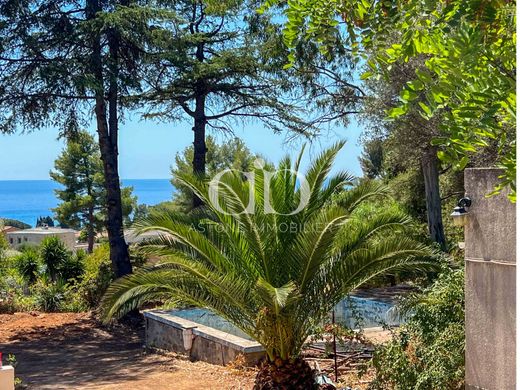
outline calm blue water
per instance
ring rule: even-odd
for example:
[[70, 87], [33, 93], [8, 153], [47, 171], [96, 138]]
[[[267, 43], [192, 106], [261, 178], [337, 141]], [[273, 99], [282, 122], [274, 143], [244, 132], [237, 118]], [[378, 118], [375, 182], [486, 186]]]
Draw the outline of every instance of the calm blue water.
[[[19, 181], [0, 181], [0, 217], [16, 219], [34, 226], [39, 216], [52, 216], [51, 209], [57, 206], [58, 202], [54, 194], [54, 190], [60, 186], [52, 180], [21, 180]], [[123, 186], [132, 186], [134, 189], [134, 195], [137, 195], [139, 204], [153, 205], [165, 201], [171, 200], [173, 191], [173, 187], [168, 179], [128, 179], [123, 181]]]

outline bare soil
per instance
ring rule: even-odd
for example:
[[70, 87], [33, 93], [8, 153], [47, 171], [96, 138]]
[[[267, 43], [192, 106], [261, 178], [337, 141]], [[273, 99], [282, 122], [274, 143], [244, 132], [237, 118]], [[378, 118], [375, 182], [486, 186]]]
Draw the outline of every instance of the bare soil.
[[172, 354], [148, 354], [143, 351], [142, 330], [120, 325], [108, 327], [101, 326], [89, 313], [43, 313], [33, 312], [8, 315], [0, 315], [0, 351], [4, 353], [4, 361], [7, 354], [15, 354], [17, 361], [16, 374], [29, 389], [97, 389], [110, 390], [173, 389], [177, 390], [214, 389], [250, 389], [254, 381], [254, 370], [241, 370], [213, 365], [201, 362], [191, 362], [178, 355]]
[[[255, 370], [236, 366], [224, 367], [201, 362], [191, 362], [184, 357], [173, 353], [163, 354], [146, 353], [143, 346], [143, 328], [121, 325], [103, 326], [89, 313], [49, 313], [31, 312], [0, 315], [0, 350], [4, 355], [4, 363], [7, 354], [14, 354], [17, 360], [16, 375], [28, 389], [53, 389], [139, 390], [143, 389], [166, 390], [200, 390], [251, 389], [254, 382]], [[361, 389], [365, 388], [371, 377], [370, 373], [358, 378], [358, 367], [364, 363], [349, 359], [344, 359], [340, 368], [340, 383]], [[333, 378], [333, 360], [315, 352], [306, 353], [311, 364], [318, 363], [323, 371]], [[375, 331], [372, 335], [367, 334], [375, 343], [384, 341], [388, 338], [387, 334]]]

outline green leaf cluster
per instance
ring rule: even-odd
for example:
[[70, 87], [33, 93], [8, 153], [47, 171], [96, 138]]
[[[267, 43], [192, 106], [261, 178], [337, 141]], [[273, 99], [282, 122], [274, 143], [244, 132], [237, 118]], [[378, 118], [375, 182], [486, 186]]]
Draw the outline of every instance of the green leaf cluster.
[[[331, 40], [341, 34], [343, 45], [350, 48], [357, 59], [366, 61], [369, 69], [361, 78], [383, 77], [394, 68], [413, 60], [418, 60], [424, 65], [416, 70], [416, 78], [401, 91], [401, 102], [389, 111], [389, 118], [396, 118], [415, 109], [426, 121], [437, 115], [441, 120], [440, 125], [442, 133], [436, 142], [441, 160], [463, 170], [469, 160], [469, 156], [479, 149], [494, 143], [499, 145], [497, 165], [505, 170], [497, 191], [509, 186], [509, 196], [513, 202], [516, 198], [516, 147], [515, 143], [516, 109], [516, 29], [515, 2], [504, 0], [451, 1], [409, 0], [380, 1], [376, 2], [327, 0], [321, 1], [300, 0], [287, 2], [287, 21], [285, 29], [286, 43], [292, 48], [294, 58], [296, 38], [303, 36], [319, 43], [325, 51], [329, 50]], [[346, 22], [338, 25], [337, 20]]]

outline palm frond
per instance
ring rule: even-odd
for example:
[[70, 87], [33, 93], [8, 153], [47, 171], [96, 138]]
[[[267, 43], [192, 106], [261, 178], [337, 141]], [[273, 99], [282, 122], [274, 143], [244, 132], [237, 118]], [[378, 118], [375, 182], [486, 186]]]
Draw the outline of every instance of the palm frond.
[[[104, 320], [119, 316], [147, 302], [182, 302], [209, 309], [228, 320], [264, 345], [270, 358], [287, 359], [299, 353], [313, 325], [322, 321], [335, 304], [350, 292], [372, 278], [402, 269], [432, 270], [438, 265], [437, 254], [430, 248], [413, 240], [407, 232], [409, 217], [394, 208], [378, 208], [366, 203], [390, 196], [388, 188], [378, 182], [370, 181], [355, 184], [352, 176], [344, 171], [330, 177], [333, 161], [344, 143], [339, 142], [316, 158], [304, 176], [296, 173], [292, 168], [299, 169], [304, 149], [292, 165], [290, 158], [283, 158], [276, 171], [266, 171], [257, 167], [248, 181], [236, 173], [225, 173], [218, 182], [187, 175], [177, 177], [178, 181], [191, 190], [205, 203], [205, 207], [188, 215], [164, 209], [135, 224], [138, 232], [157, 232], [157, 236], [143, 243], [143, 251], [161, 259], [160, 263], [117, 280], [109, 287], [101, 305]], [[255, 205], [254, 213], [248, 207], [253, 200]], [[309, 185], [304, 187], [302, 176]]]

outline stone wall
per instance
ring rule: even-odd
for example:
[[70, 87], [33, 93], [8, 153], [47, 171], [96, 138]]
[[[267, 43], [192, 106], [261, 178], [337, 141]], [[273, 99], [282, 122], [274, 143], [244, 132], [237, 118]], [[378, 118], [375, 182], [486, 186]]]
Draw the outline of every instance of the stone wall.
[[516, 271], [516, 206], [510, 202], [505, 193], [491, 197], [487, 197], [498, 181], [501, 171], [497, 169], [465, 169], [465, 193], [472, 201], [465, 229], [465, 250], [466, 284], [465, 289], [466, 309], [466, 389], [506, 390], [515, 389], [516, 329], [515, 319]]
[[[225, 365], [235, 360], [240, 355], [244, 356], [246, 365], [255, 365], [265, 354], [263, 347], [256, 342], [223, 332], [216, 329], [175, 316], [168, 311], [153, 310], [144, 312], [146, 328], [145, 334], [147, 347], [173, 351], [187, 355], [190, 359], [204, 361], [214, 364]], [[184, 337], [185, 330], [192, 333], [191, 345], [186, 349]]]

